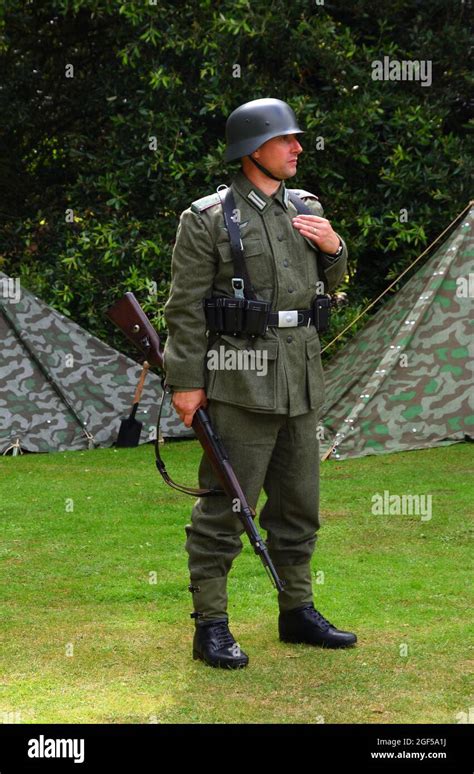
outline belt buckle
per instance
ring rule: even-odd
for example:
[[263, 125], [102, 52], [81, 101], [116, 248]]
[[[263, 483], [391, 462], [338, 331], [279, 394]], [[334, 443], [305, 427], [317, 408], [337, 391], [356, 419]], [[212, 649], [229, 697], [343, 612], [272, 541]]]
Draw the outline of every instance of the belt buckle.
[[298, 310], [286, 310], [284, 311], [278, 311], [278, 328], [291, 327], [298, 327]]

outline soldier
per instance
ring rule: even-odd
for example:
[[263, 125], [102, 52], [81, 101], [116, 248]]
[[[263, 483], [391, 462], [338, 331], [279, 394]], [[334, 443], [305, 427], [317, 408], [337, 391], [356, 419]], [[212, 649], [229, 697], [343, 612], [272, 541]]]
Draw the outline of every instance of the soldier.
[[[248, 276], [255, 299], [271, 302], [272, 315], [265, 335], [256, 337], [212, 332], [203, 303], [204, 298], [243, 296], [231, 281], [236, 277], [234, 258], [224, 217], [221, 190], [196, 201], [181, 214], [172, 260], [172, 285], [164, 311], [169, 333], [164, 352], [166, 380], [172, 391], [172, 404], [186, 426], [191, 426], [194, 411], [206, 405], [251, 507], [255, 508], [262, 487], [268, 497], [259, 518], [261, 527], [267, 531], [267, 545], [273, 562], [286, 587], [278, 593], [280, 641], [336, 648], [354, 645], [357, 635], [339, 630], [313, 607], [311, 561], [319, 527], [319, 447], [317, 433], [318, 414], [325, 397], [319, 338], [312, 300], [322, 292], [322, 282], [332, 292], [346, 272], [347, 250], [344, 241], [333, 230], [316, 196], [306, 191], [297, 191], [312, 214], [299, 214], [283, 181], [294, 176], [302, 149], [297, 136], [302, 133], [292, 109], [279, 99], [257, 99], [242, 105], [232, 112], [226, 123], [226, 162], [241, 158], [241, 167], [230, 185], [236, 211], [231, 219], [238, 222]], [[247, 666], [248, 660], [228, 628], [227, 579], [233, 560], [241, 552], [243, 527], [227, 495], [197, 499], [185, 530], [195, 621], [193, 656], [212, 666], [235, 668]], [[251, 351], [265, 359], [265, 373], [252, 369], [207, 368], [211, 354]], [[205, 455], [199, 468], [199, 487], [220, 487]]]

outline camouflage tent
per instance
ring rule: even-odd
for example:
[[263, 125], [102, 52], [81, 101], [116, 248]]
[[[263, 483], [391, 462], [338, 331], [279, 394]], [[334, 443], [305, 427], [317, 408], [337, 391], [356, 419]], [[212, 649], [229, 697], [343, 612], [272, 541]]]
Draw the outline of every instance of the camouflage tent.
[[[141, 371], [141, 366], [104, 343], [18, 285], [18, 281], [0, 273], [0, 455], [12, 446], [35, 452], [88, 449], [97, 446], [110, 446], [115, 442], [121, 419], [129, 415], [135, 390]], [[136, 418], [143, 423], [140, 443], [147, 442], [155, 437], [158, 403], [162, 393], [159, 377], [149, 372]], [[186, 429], [170, 406], [168, 397], [161, 428], [164, 437], [194, 436], [193, 432]]]
[[324, 439], [321, 444], [322, 453], [334, 446], [332, 458], [345, 458], [450, 444], [472, 438], [474, 433], [474, 326], [473, 303], [474, 292], [473, 207], [467, 214], [460, 217], [457, 225], [422, 267], [407, 283], [331, 361], [325, 370], [326, 400], [322, 413]]

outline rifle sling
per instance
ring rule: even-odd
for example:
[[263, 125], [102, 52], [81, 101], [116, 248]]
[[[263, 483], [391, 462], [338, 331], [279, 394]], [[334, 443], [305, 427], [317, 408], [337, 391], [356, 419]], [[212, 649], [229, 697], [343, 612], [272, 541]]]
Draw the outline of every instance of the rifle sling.
[[159, 446], [160, 424], [162, 411], [166, 394], [170, 392], [169, 388], [165, 383], [164, 376], [161, 381], [162, 393], [157, 421], [155, 444], [155, 457], [156, 466], [163, 478], [166, 484], [175, 489], [189, 495], [201, 497], [220, 495], [226, 494], [222, 489], [204, 489], [188, 487], [177, 483], [172, 480], [168, 473], [164, 462], [159, 451]]

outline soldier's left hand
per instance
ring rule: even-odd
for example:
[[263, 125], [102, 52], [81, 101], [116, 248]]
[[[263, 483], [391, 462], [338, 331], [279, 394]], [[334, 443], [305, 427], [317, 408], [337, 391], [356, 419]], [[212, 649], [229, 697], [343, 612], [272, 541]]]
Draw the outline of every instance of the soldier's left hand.
[[334, 253], [338, 250], [340, 242], [339, 238], [332, 228], [330, 222], [325, 218], [314, 215], [304, 215], [302, 214], [295, 217], [292, 222], [293, 226], [298, 229], [302, 236], [309, 238], [323, 252], [330, 253]]

